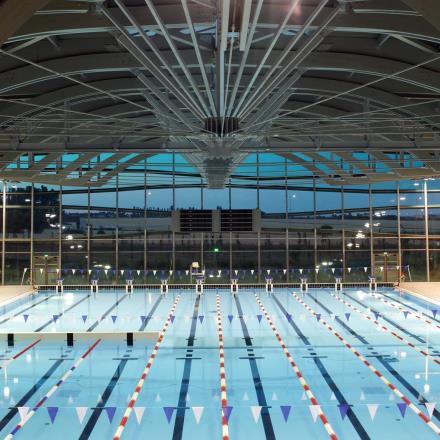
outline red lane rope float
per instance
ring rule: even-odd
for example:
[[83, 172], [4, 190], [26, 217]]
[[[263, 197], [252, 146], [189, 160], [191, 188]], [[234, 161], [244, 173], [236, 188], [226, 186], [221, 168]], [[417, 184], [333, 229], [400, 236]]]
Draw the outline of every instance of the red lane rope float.
[[225, 409], [227, 406], [226, 378], [225, 365], [224, 352], [223, 333], [222, 326], [221, 307], [220, 298], [218, 294], [216, 296], [217, 324], [217, 327], [219, 343], [220, 376], [221, 399], [222, 413], [222, 436], [223, 440], [229, 440], [228, 423], [228, 419], [225, 413]]
[[255, 294], [256, 299], [259, 306], [270, 326], [282, 348], [283, 351], [290, 363], [307, 396], [312, 404], [317, 410], [318, 415], [326, 430], [329, 436], [333, 440], [337, 440], [338, 438], [332, 428], [327, 418], [323, 412], [302, 374], [287, 348], [287, 347], [280, 335], [271, 319], [266, 310], [259, 297]]
[[84, 360], [101, 341], [101, 339], [97, 339], [87, 350], [61, 378], [38, 402], [14, 428], [3, 440], [12, 440], [17, 433], [35, 414], [43, 405], [58, 389], [70, 376], [79, 366]]
[[[438, 435], [440, 435], [440, 428], [421, 411], [417, 407], [414, 403], [413, 403], [385, 377], [369, 362], [356, 350], [330, 325], [324, 319], [320, 318], [319, 321], [323, 325], [359, 359], [389, 388], [417, 415]], [[314, 317], [318, 314], [296, 294], [293, 291], [292, 296], [310, 312]]]
[[149, 359], [139, 380], [134, 392], [131, 397], [125, 412], [113, 437], [113, 440], [119, 440], [121, 436], [135, 404], [153, 363], [171, 321], [178, 303], [180, 299], [180, 295], [178, 295], [175, 300], [172, 307], [154, 347]]
[[1, 365], [0, 364], [0, 369], [4, 369], [5, 368], [12, 362], [21, 356], [29, 350], [35, 346], [40, 342], [41, 342], [41, 339], [39, 339], [30, 344], [26, 347], [16, 354], [11, 358], [7, 360]]
[[415, 317], [420, 320], [421, 320], [430, 325], [434, 326], [438, 329], [440, 329], [440, 325], [439, 325], [423, 316], [417, 313], [407, 310], [403, 307], [402, 307], [395, 303], [384, 298], [383, 299], [381, 295], [375, 294], [371, 294], [373, 297], [378, 299], [386, 304], [398, 309], [403, 312], [407, 313], [407, 314]]
[[414, 344], [403, 337], [398, 333], [390, 329], [373, 318], [369, 315], [361, 311], [360, 309], [344, 300], [344, 299], [337, 296], [333, 293], [330, 293], [334, 298], [348, 307], [366, 318], [375, 324], [381, 329], [389, 333], [397, 339], [415, 350], [438, 365], [440, 365], [440, 361], [432, 356], [429, 352], [422, 349], [418, 347]]

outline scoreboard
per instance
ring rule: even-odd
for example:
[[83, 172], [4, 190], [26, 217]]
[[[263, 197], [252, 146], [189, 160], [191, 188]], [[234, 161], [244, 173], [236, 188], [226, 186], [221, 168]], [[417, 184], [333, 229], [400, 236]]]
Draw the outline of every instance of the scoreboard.
[[236, 209], [232, 210], [177, 210], [172, 212], [172, 230], [175, 232], [254, 232], [259, 231], [261, 215], [260, 210], [256, 209]]

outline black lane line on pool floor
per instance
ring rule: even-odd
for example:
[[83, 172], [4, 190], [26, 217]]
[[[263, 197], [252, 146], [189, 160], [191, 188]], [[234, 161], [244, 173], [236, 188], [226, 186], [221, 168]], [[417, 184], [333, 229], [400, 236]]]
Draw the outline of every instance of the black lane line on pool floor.
[[[376, 356], [370, 356], [376, 358], [378, 362], [382, 364], [389, 372], [393, 376], [418, 400], [419, 404], [424, 405], [429, 402], [427, 399], [404, 378], [384, 359], [382, 355], [378, 355]], [[363, 336], [359, 334], [337, 316], [336, 315], [335, 319], [342, 327], [346, 331], [358, 340], [364, 345], [372, 346]], [[323, 304], [316, 298], [312, 296], [308, 292], [308, 296], [325, 311], [330, 314], [333, 314], [332, 310], [327, 307]], [[440, 421], [440, 410], [434, 409], [433, 415], [436, 419]]]
[[399, 303], [403, 306], [413, 311], [421, 314], [433, 321], [435, 321], [440, 324], [440, 319], [437, 318], [424, 312], [420, 309], [418, 309], [407, 304], [400, 300], [400, 299], [392, 297], [382, 292], [376, 292], [376, 294], [382, 295], [387, 298], [394, 302], [398, 302]]
[[[9, 412], [0, 420], [0, 431], [13, 419], [18, 412], [17, 408], [25, 405], [29, 399], [35, 395], [35, 394], [41, 387], [52, 375], [63, 362], [71, 359], [65, 358], [67, 359], [58, 359], [38, 381], [26, 393], [17, 403], [15, 407], [11, 408]], [[100, 321], [96, 320], [94, 324], [85, 331], [92, 332], [94, 328], [98, 325]], [[148, 317], [145, 321], [145, 324], [142, 324], [140, 331], [145, 327], [149, 319]], [[156, 308], [161, 298], [160, 296], [158, 300], [155, 305]], [[150, 313], [153, 313], [153, 308], [152, 310]], [[111, 308], [114, 308], [116, 304]]]
[[257, 363], [253, 351], [252, 339], [249, 334], [247, 326], [243, 318], [243, 313], [240, 301], [237, 294], [234, 297], [245, 342], [248, 354], [253, 356], [247, 357], [251, 369], [254, 386], [259, 406], [262, 407], [260, 416], [263, 423], [266, 439], [271, 440], [276, 439], [266, 398]]
[[[2, 430], [18, 412], [18, 407], [24, 406], [27, 401], [32, 397], [51, 376], [55, 371], [61, 364], [65, 359], [58, 359], [49, 369], [37, 382], [19, 401], [16, 405], [16, 407], [12, 408], [0, 422], [0, 430]], [[99, 324], [100, 320], [97, 320], [86, 332], [91, 332]], [[119, 300], [109, 311], [109, 313], [121, 301]]]
[[371, 312], [376, 313], [381, 316], [380, 317], [380, 318], [392, 325], [407, 335], [415, 339], [419, 342], [426, 345], [426, 341], [421, 337], [404, 328], [391, 319], [386, 317], [381, 313], [372, 307], [366, 305], [361, 301], [353, 297], [349, 294], [346, 292], [342, 292], [342, 294], [349, 298], [354, 302], [358, 304], [367, 309], [371, 310]]
[[[322, 376], [329, 387], [334, 394], [340, 404], [349, 404], [345, 398], [341, 391], [333, 380], [329, 373], [322, 362], [318, 357], [313, 357], [313, 359]], [[357, 433], [362, 440], [366, 440], [370, 438], [365, 429], [350, 406], [349, 407], [347, 415]], [[312, 346], [312, 345], [306, 336], [302, 332], [291, 318], [288, 322], [301, 340], [306, 346]], [[272, 295], [274, 301], [285, 316], [289, 313], [287, 311], [276, 296]]]
[[4, 429], [8, 424], [19, 412], [17, 407], [23, 407], [28, 401], [44, 384], [52, 375], [57, 369], [66, 359], [60, 359], [55, 362], [46, 372], [23, 396], [16, 404], [16, 406], [11, 408], [8, 412], [0, 421], [0, 431]]
[[[90, 436], [98, 421], [110, 397], [124, 370], [129, 359], [122, 359], [119, 363], [112, 377], [107, 385], [101, 398], [101, 401], [97, 404], [87, 422], [78, 440], [87, 440]], [[157, 298], [157, 299], [153, 305], [141, 326], [138, 330], [143, 332], [152, 318], [162, 299], [162, 295]]]
[[[1, 309], [0, 316], [3, 316], [11, 312], [16, 309], [29, 303], [31, 303], [31, 307], [32, 307], [37, 304], [32, 304], [32, 302], [36, 300], [36, 296], [39, 296], [34, 293], [30, 294], [28, 294], [26, 298], [21, 298], [19, 297], [9, 303], [4, 305], [5, 306], [1, 306]], [[45, 298], [46, 300], [49, 298]]]
[[94, 322], [86, 331], [88, 332], [92, 331], [99, 325], [101, 321], [107, 317], [123, 300], [129, 296], [129, 294], [125, 294], [117, 300], [106, 312], [101, 315], [99, 319]]
[[48, 296], [42, 300], [31, 305], [17, 312], [13, 315], [3, 319], [3, 320], [0, 321], [0, 325], [1, 325], [13, 318], [23, 314], [23, 312], [25, 312], [40, 304], [45, 301], [49, 301], [47, 300], [51, 297], [49, 296]]
[[[58, 314], [57, 315], [57, 319], [61, 318], [62, 316], [71, 310], [76, 307], [84, 301], [89, 298], [90, 298], [91, 294], [89, 292], [89, 294], [71, 306], [66, 309], [62, 312]], [[39, 332], [54, 322], [54, 320], [53, 318], [35, 330], [33, 331], [35, 332]]]
[[201, 295], [197, 295], [194, 306], [191, 325], [190, 332], [187, 344], [187, 355], [190, 355], [184, 359], [184, 366], [181, 383], [178, 402], [176, 410], [176, 415], [173, 432], [172, 440], [178, 440], [182, 439], [186, 409], [187, 409], [186, 402], [190, 379], [191, 370], [193, 358], [193, 350], [190, 348], [194, 346], [194, 343], [197, 326], [198, 315]]

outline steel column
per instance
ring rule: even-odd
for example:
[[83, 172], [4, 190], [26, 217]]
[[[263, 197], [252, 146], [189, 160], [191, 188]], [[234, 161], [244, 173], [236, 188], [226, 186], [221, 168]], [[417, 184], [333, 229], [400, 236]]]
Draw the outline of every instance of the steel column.
[[3, 196], [2, 217], [2, 226], [3, 230], [2, 241], [2, 274], [1, 278], [2, 284], [3, 286], [5, 283], [5, 257], [6, 235], [6, 213], [7, 195], [6, 197], [7, 189], [7, 182], [3, 181]]
[[428, 198], [427, 179], [425, 179], [424, 182], [424, 205], [425, 227], [425, 236], [426, 258], [426, 278], [427, 282], [430, 282], [430, 257], [429, 234], [429, 219], [428, 202]]

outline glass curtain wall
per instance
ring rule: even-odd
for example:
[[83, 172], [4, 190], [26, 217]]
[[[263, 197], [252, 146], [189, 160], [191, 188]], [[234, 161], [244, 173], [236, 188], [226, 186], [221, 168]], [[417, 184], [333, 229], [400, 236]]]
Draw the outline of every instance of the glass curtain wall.
[[[193, 261], [199, 262], [206, 272], [207, 283], [227, 282], [233, 276], [244, 282], [263, 282], [268, 275], [276, 282], [295, 282], [304, 277], [311, 282], [331, 282], [338, 276], [345, 281], [367, 281], [372, 274], [380, 281], [395, 281], [401, 277], [415, 281], [440, 281], [440, 184], [435, 180], [405, 181], [371, 185], [332, 187], [312, 178], [299, 182], [265, 174], [259, 170], [258, 156], [252, 155], [246, 164], [256, 175], [252, 181], [237, 172], [222, 190], [207, 189], [194, 169], [179, 161], [146, 161], [135, 180], [143, 184], [130, 185], [133, 175], [120, 175], [106, 186], [81, 188], [7, 182], [1, 183], [1, 280], [3, 284], [38, 283], [53, 283], [62, 278], [66, 284], [86, 284], [96, 277], [103, 283], [124, 283], [126, 279], [134, 279], [134, 283], [158, 283], [162, 277], [178, 283], [190, 282], [189, 268]], [[174, 232], [171, 213], [175, 209], [257, 209], [261, 215], [260, 227], [252, 232]], [[185, 181], [185, 188], [170, 181], [180, 173]], [[289, 175], [288, 164], [278, 158], [273, 167], [284, 167]]]

